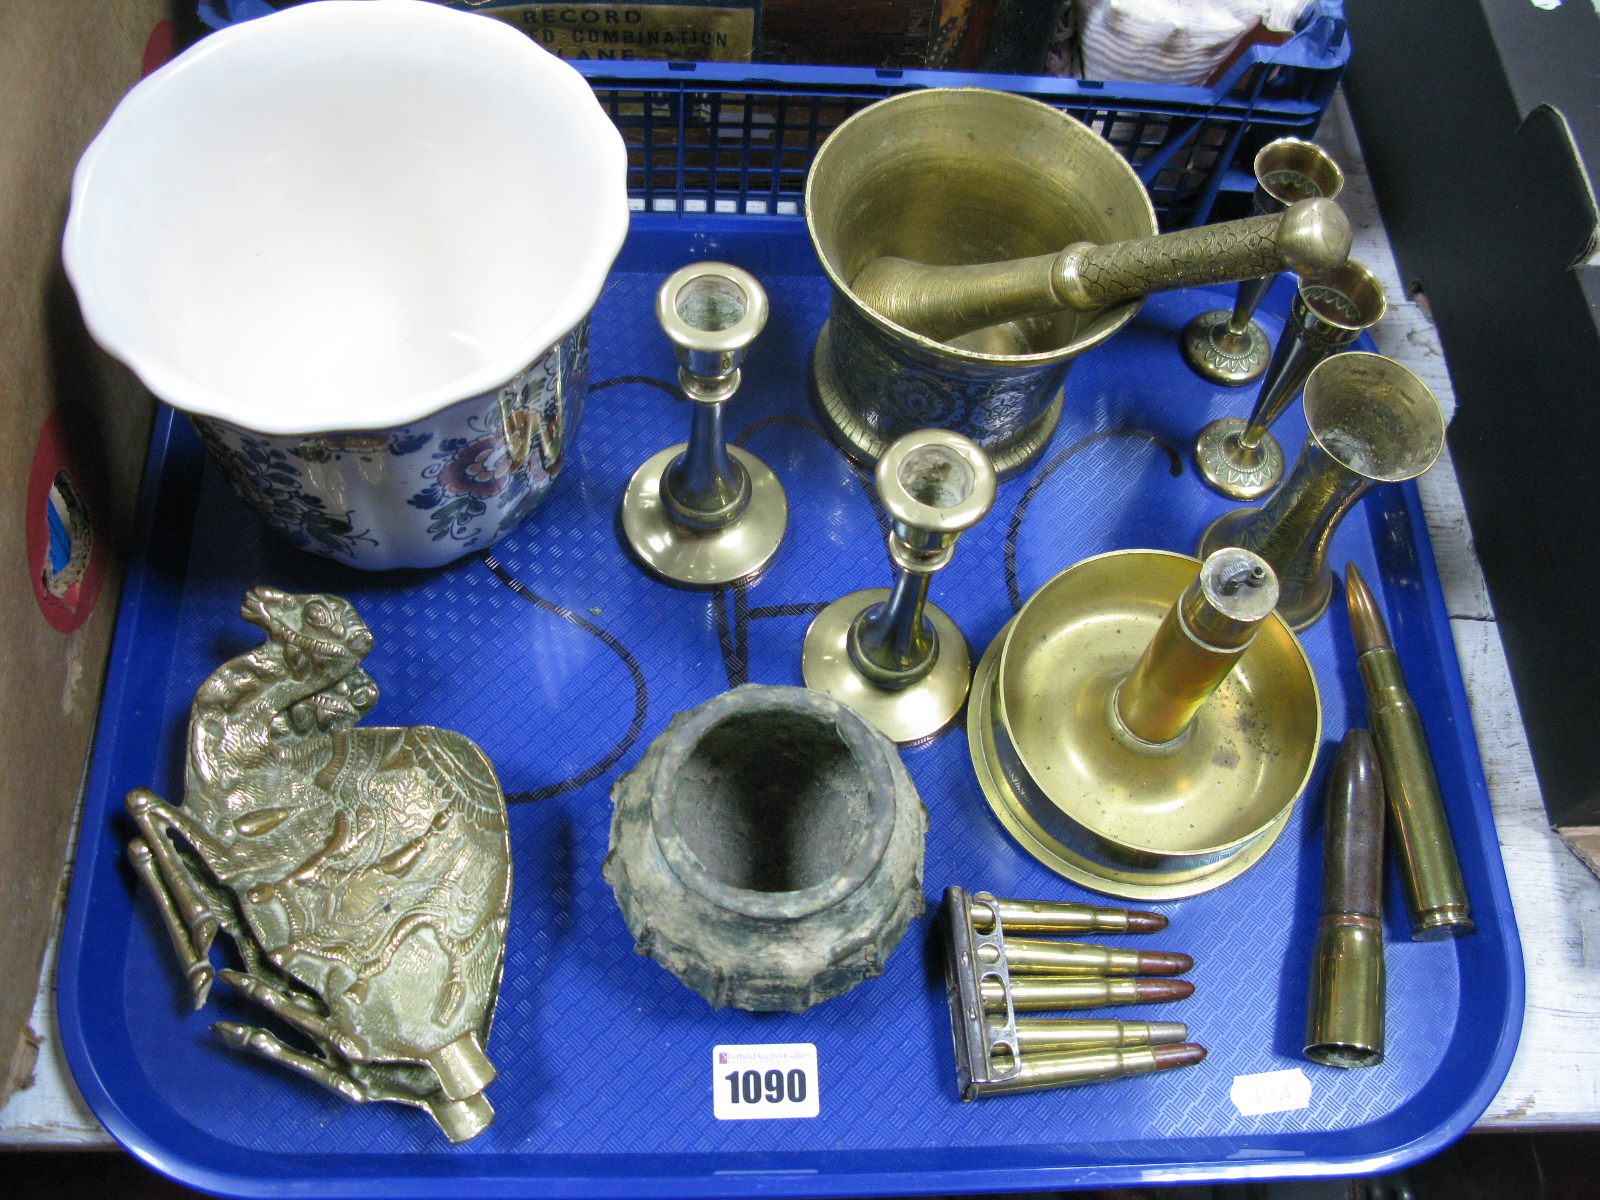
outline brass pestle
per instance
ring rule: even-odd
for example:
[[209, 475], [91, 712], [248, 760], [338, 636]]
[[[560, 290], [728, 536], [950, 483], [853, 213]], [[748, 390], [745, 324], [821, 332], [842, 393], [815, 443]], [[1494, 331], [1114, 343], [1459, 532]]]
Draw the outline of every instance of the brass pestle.
[[924, 337], [946, 342], [983, 328], [1064, 310], [1094, 312], [1156, 292], [1276, 274], [1287, 269], [1309, 277], [1339, 268], [1348, 257], [1353, 236], [1346, 216], [1332, 200], [1317, 198], [1292, 203], [1282, 212], [1101, 245], [1078, 241], [1053, 254], [971, 265], [933, 266], [885, 255], [866, 262], [849, 285], [859, 300], [881, 316]]

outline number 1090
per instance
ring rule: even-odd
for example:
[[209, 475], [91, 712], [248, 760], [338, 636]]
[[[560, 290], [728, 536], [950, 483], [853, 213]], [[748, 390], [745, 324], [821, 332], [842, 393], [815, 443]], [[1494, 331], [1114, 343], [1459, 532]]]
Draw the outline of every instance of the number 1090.
[[791, 1069], [787, 1073], [775, 1068], [762, 1073], [756, 1070], [733, 1071], [724, 1076], [730, 1087], [730, 1098], [732, 1103], [758, 1104], [764, 1100], [769, 1103], [782, 1103], [785, 1099], [797, 1105], [805, 1100], [807, 1091], [806, 1073], [799, 1069]]

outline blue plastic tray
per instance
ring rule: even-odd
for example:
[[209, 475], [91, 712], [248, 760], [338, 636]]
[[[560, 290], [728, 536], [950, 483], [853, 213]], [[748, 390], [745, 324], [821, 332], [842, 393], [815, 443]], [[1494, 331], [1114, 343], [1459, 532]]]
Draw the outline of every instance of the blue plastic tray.
[[[1212, 1055], [1199, 1068], [1100, 1086], [959, 1103], [931, 908], [949, 883], [1025, 897], [1090, 900], [1009, 842], [980, 795], [961, 729], [904, 755], [931, 813], [925, 881], [931, 917], [915, 923], [880, 977], [803, 1015], [714, 1011], [634, 949], [600, 871], [610, 815], [608, 787], [676, 713], [744, 680], [797, 685], [808, 613], [844, 592], [889, 580], [870, 491], [813, 424], [803, 364], [827, 309], [827, 289], [798, 220], [640, 217], [593, 318], [593, 380], [673, 376], [674, 360], [653, 319], [653, 295], [665, 273], [694, 258], [724, 258], [752, 270], [770, 289], [772, 318], [749, 361], [729, 424], [785, 481], [792, 509], [788, 541], [757, 584], [707, 595], [649, 582], [627, 561], [613, 533], [614, 508], [632, 470], [687, 429], [685, 406], [648, 382], [595, 388], [568, 473], [547, 505], [492, 551], [435, 571], [364, 575], [297, 552], [268, 534], [207, 463], [187, 423], [164, 410], [151, 449], [140, 547], [126, 584], [95, 753], [59, 971], [60, 1032], [78, 1086], [105, 1127], [151, 1166], [197, 1188], [246, 1197], [695, 1197], [945, 1193], [1358, 1173], [1396, 1167], [1434, 1152], [1465, 1131], [1494, 1095], [1511, 1061], [1524, 1006], [1521, 957], [1470, 718], [1415, 487], [1377, 489], [1335, 536], [1334, 561], [1356, 560], [1378, 588], [1433, 745], [1479, 930], [1459, 943], [1413, 944], [1401, 912], [1389, 916], [1389, 1060], [1375, 1071], [1339, 1071], [1299, 1056], [1320, 869], [1319, 802], [1305, 803], [1264, 861], [1220, 891], [1160, 907], [1172, 926], [1143, 945], [1192, 951], [1196, 994], [1186, 1002], [1116, 1015], [1184, 1020]], [[182, 743], [192, 691], [220, 661], [260, 640], [236, 615], [242, 591], [257, 582], [349, 596], [378, 638], [367, 665], [384, 695], [369, 723], [446, 725], [475, 738], [497, 765], [511, 808], [515, 877], [507, 966], [490, 1052], [502, 1074], [489, 1091], [500, 1118], [479, 1140], [453, 1149], [422, 1114], [390, 1105], [351, 1106], [301, 1079], [227, 1049], [207, 1031], [211, 1021], [259, 1019], [222, 986], [204, 1012], [189, 1013], [172, 951], [124, 859], [123, 794], [138, 784], [180, 798]], [[1115, 340], [1075, 364], [1062, 426], [1042, 463], [1002, 487], [995, 513], [966, 537], [933, 591], [979, 652], [1046, 578], [1085, 556], [1122, 546], [1190, 550], [1205, 523], [1228, 506], [1199, 483], [1183, 453], [1201, 423], [1248, 407], [1250, 393], [1206, 386], [1179, 359], [1176, 333], [1193, 313], [1229, 302], [1231, 288], [1157, 296]], [[792, 1042], [819, 1047], [821, 1116], [799, 1121], [714, 1121], [708, 1059], [715, 1044]], [[1365, 711], [1341, 603], [1303, 637], [1323, 690], [1326, 746], [1310, 794], [1319, 801], [1333, 745]], [[1297, 1066], [1313, 1079], [1309, 1109], [1246, 1119], [1228, 1099], [1233, 1076]], [[1275, 337], [1291, 291], [1280, 281], [1261, 317]], [[1277, 431], [1292, 453], [1305, 434], [1294, 412]]]

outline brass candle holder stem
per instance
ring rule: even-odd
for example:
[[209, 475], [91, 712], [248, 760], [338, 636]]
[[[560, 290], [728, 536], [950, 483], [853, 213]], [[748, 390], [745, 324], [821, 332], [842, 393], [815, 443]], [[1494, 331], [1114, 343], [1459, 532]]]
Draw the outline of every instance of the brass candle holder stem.
[[[705, 400], [693, 395], [690, 435], [686, 450], [669, 465], [662, 479], [662, 494], [675, 519], [688, 528], [706, 531], [722, 528], [738, 518], [749, 504], [751, 493], [749, 475], [729, 453], [724, 432], [724, 400]], [[691, 376], [686, 382], [692, 386], [695, 381]]]
[[1203, 556], [1229, 544], [1253, 550], [1272, 566], [1279, 584], [1278, 614], [1297, 632], [1315, 623], [1325, 612], [1333, 590], [1327, 552], [1332, 535], [1350, 508], [1376, 484], [1412, 479], [1432, 466], [1443, 446], [1444, 416], [1426, 384], [1400, 365], [1379, 355], [1351, 352], [1324, 361], [1312, 370], [1304, 388], [1309, 436], [1292, 473], [1260, 509], [1237, 509], [1216, 519], [1201, 536], [1197, 553]]
[[1130, 673], [1115, 690], [1111, 714], [1114, 734], [1131, 741], [1133, 748], [1159, 751], [1170, 747], [1191, 728], [1196, 714], [1215, 692], [1253, 640], [1260, 621], [1270, 615], [1277, 602], [1277, 583], [1266, 563], [1250, 551], [1228, 549], [1209, 556], [1196, 578], [1169, 610]]
[[1284, 454], [1268, 430], [1299, 394], [1312, 370], [1321, 362], [1351, 345], [1361, 332], [1380, 320], [1387, 308], [1382, 283], [1358, 260], [1350, 260], [1339, 270], [1301, 284], [1249, 419], [1222, 418], [1205, 426], [1196, 439], [1195, 456], [1200, 476], [1215, 490], [1233, 499], [1254, 500], [1269, 493], [1283, 478]]
[[629, 549], [646, 569], [664, 581], [689, 587], [717, 587], [744, 579], [763, 569], [776, 552], [787, 526], [787, 503], [783, 488], [769, 468], [751, 453], [726, 444], [724, 406], [740, 388], [742, 358], [767, 321], [767, 298], [758, 281], [738, 267], [714, 262], [685, 266], [667, 279], [657, 296], [656, 315], [679, 357], [678, 381], [693, 407], [689, 440], [652, 455], [632, 476], [621, 505], [621, 527]]
[[896, 529], [889, 541], [891, 558], [896, 562], [897, 574], [887, 600], [862, 610], [851, 624], [847, 650], [857, 670], [879, 688], [901, 690], [925, 678], [938, 657], [938, 633], [924, 618], [932, 574], [948, 563], [950, 554], [918, 555], [915, 543], [924, 539], [924, 531]]
[[[1200, 314], [1186, 326], [1180, 343], [1186, 360], [1195, 371], [1212, 382], [1228, 386], [1241, 386], [1259, 377], [1267, 365], [1269, 344], [1265, 332], [1251, 319], [1277, 276], [1269, 274], [1240, 282], [1233, 310], [1213, 310]], [[1269, 143], [1257, 153], [1254, 163], [1256, 185], [1252, 204], [1257, 215], [1281, 212], [1291, 203], [1312, 198], [1336, 199], [1344, 180], [1336, 163], [1319, 146], [1297, 138], [1282, 138]]]
[[853, 706], [899, 744], [917, 741], [939, 732], [960, 710], [970, 683], [970, 661], [965, 640], [947, 615], [927, 600], [932, 575], [950, 563], [958, 537], [991, 509], [996, 491], [995, 471], [981, 448], [963, 436], [942, 430], [924, 430], [901, 437], [880, 458], [874, 478], [890, 517], [889, 556], [897, 572], [893, 588], [852, 592], [818, 614], [807, 633], [803, 651], [805, 685]]

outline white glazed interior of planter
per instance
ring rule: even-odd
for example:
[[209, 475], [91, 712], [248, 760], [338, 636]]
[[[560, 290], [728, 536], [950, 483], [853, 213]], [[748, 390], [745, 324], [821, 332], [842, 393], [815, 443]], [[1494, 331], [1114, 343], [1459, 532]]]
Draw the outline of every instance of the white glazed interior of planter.
[[627, 229], [626, 158], [620, 137], [581, 76], [507, 24], [414, 0], [323, 0], [215, 33], [131, 91], [83, 158], [75, 179], [65, 256], [89, 326], [97, 339], [174, 405], [270, 434], [398, 426], [504, 383], [576, 323], [593, 304]]

